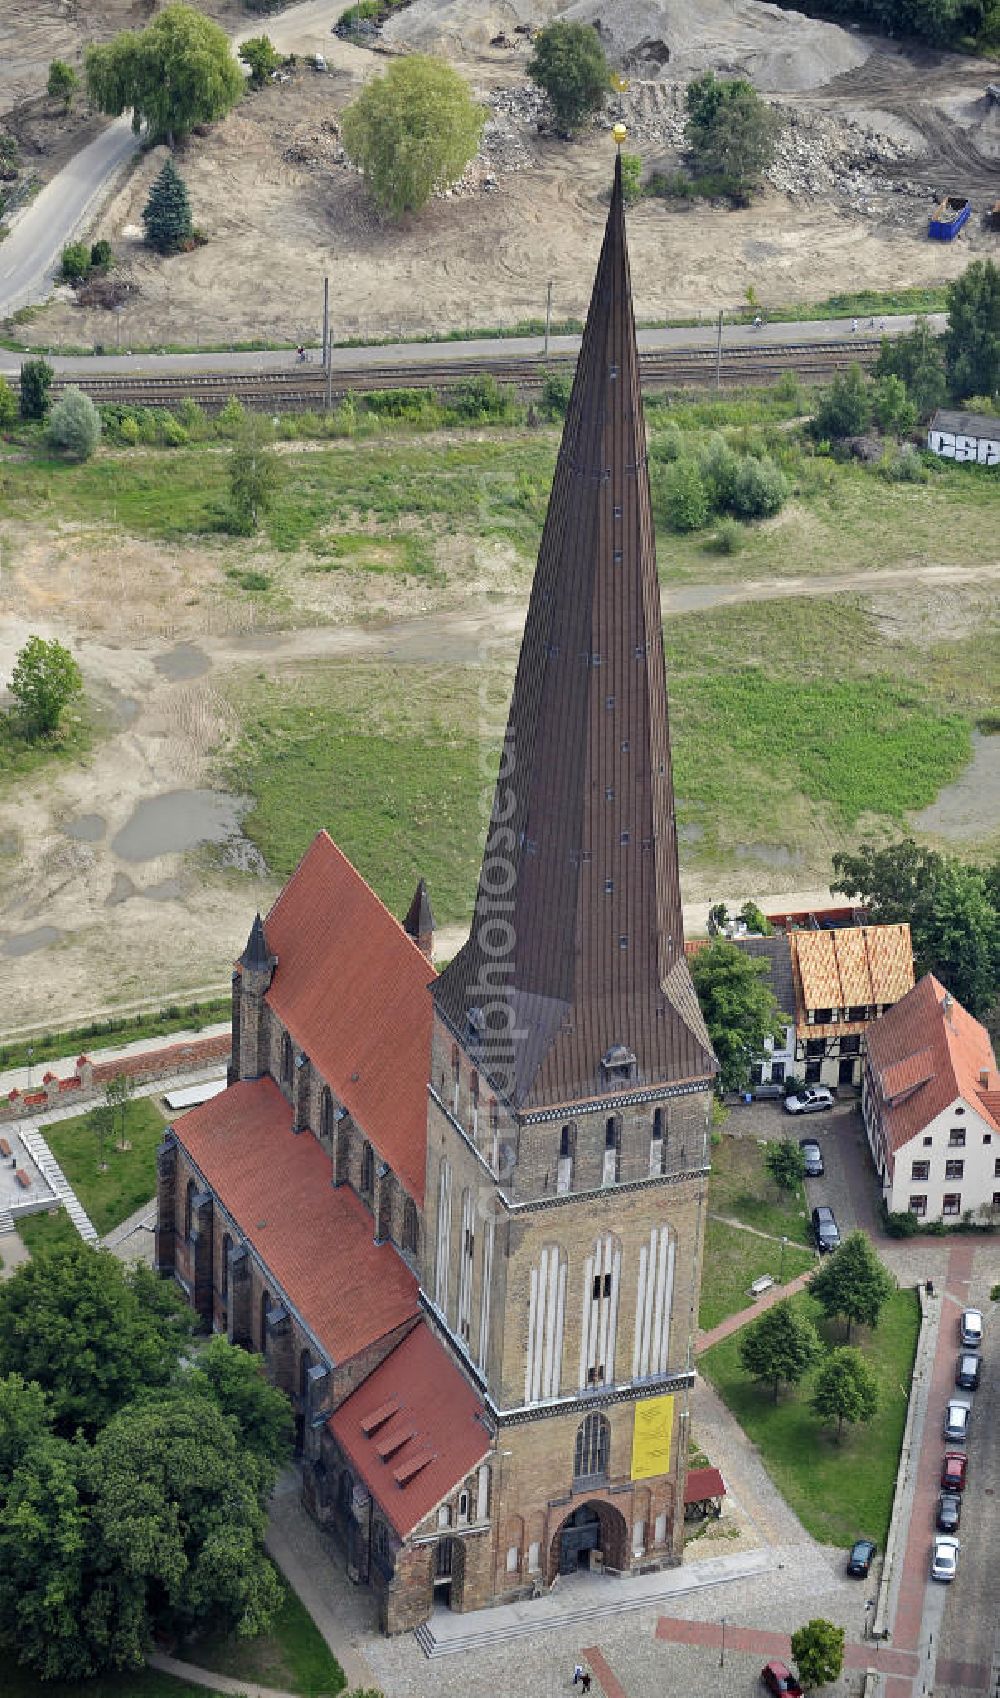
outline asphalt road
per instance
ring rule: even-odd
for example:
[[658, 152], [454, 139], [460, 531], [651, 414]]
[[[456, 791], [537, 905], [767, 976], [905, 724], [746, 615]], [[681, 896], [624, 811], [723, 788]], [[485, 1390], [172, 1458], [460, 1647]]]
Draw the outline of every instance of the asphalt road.
[[[1000, 1493], [1000, 1374], [997, 1359], [997, 1328], [988, 1322], [982, 1351], [983, 1367], [980, 1388], [973, 1394], [959, 1392], [955, 1395], [973, 1397], [973, 1415], [968, 1447], [969, 1481], [964, 1497], [959, 1537], [961, 1541], [958, 1575], [950, 1587], [939, 1589], [948, 1593], [938, 1645], [938, 1677], [934, 1690], [943, 1698], [962, 1691], [962, 1698], [971, 1698], [968, 1679], [950, 1679], [958, 1664], [988, 1670], [997, 1633], [998, 1497]], [[959, 1344], [951, 1317], [946, 1315], [942, 1323], [952, 1335], [956, 1357]], [[989, 1316], [988, 1291], [971, 1291]], [[943, 1411], [931, 1414], [940, 1422]], [[982, 1690], [977, 1679], [973, 1690]]]
[[116, 120], [89, 145], [80, 152], [38, 195], [17, 218], [8, 236], [0, 244], [0, 316], [6, 316], [23, 306], [43, 299], [51, 286], [62, 249], [74, 237], [121, 166], [139, 149], [139, 139], [132, 134], [130, 117]]

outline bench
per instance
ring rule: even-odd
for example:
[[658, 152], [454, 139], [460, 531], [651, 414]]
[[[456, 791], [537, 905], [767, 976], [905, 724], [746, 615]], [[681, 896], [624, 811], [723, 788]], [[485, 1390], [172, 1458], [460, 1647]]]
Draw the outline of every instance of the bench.
[[25, 1189], [30, 1188], [32, 1183], [30, 1175], [22, 1168], [16, 1170], [16, 1180], [18, 1185]]
[[7, 1159], [11, 1159], [12, 1151], [9, 1141], [4, 1137], [0, 1137], [0, 1157]]
[[750, 1295], [755, 1299], [774, 1286], [775, 1282], [774, 1277], [770, 1275], [763, 1275], [754, 1280], [750, 1288]]

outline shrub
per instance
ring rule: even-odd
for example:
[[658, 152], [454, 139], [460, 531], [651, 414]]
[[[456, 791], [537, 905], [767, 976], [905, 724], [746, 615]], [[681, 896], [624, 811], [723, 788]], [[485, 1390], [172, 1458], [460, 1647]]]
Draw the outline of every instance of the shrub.
[[634, 205], [641, 197], [641, 159], [639, 155], [622, 153], [621, 161], [623, 197], [626, 205]]
[[458, 180], [478, 149], [486, 113], [474, 102], [465, 80], [449, 66], [426, 55], [416, 54], [392, 61], [386, 75], [374, 78], [342, 115], [342, 136], [349, 158], [362, 170], [367, 186], [378, 208], [394, 218], [422, 209], [435, 189], [446, 188]]
[[179, 419], [171, 412], [167, 410], [162, 415], [160, 419], [160, 434], [162, 443], [169, 447], [181, 446], [187, 443], [189, 439], [188, 433]]
[[651, 441], [649, 451], [651, 460], [672, 463], [681, 457], [684, 445], [682, 433], [676, 424], [670, 423]]
[[692, 460], [680, 459], [669, 468], [664, 479], [663, 494], [664, 510], [668, 525], [674, 531], [683, 533], [699, 529], [705, 524], [709, 514], [708, 498], [696, 463]]
[[492, 375], [486, 374], [468, 379], [446, 390], [442, 398], [447, 415], [461, 422], [502, 422], [511, 418], [515, 410], [514, 397], [509, 387], [500, 385]]
[[732, 506], [740, 465], [740, 460], [721, 435], [715, 434], [709, 440], [700, 458], [700, 472], [713, 508], [720, 511], [729, 510]]
[[215, 423], [216, 435], [225, 438], [234, 438], [240, 434], [246, 424], [246, 411], [241, 403], [236, 397], [230, 396], [217, 416]]
[[103, 271], [107, 271], [113, 263], [113, 252], [110, 242], [105, 239], [100, 239], [93, 244], [90, 251], [90, 264], [92, 269]]
[[565, 418], [572, 388], [572, 380], [570, 376], [562, 374], [548, 373], [544, 380], [538, 405], [538, 409], [543, 418], [553, 421]]
[[20, 414], [24, 419], [41, 420], [48, 410], [50, 391], [55, 372], [47, 361], [40, 357], [26, 360], [22, 365], [20, 377]]
[[730, 517], [724, 517], [719, 523], [711, 541], [712, 552], [722, 555], [732, 555], [738, 553], [742, 547], [744, 538], [742, 528], [736, 520]]
[[65, 108], [68, 111], [79, 82], [77, 72], [64, 61], [56, 59], [50, 63], [46, 88], [48, 96], [55, 100], [62, 100]]
[[91, 254], [90, 249], [85, 242], [75, 242], [63, 247], [61, 259], [61, 275], [67, 281], [73, 282], [83, 280], [88, 274], [91, 267]]
[[174, 411], [176, 417], [190, 437], [200, 439], [208, 434], [208, 420], [204, 409], [190, 397], [185, 397], [178, 404]]
[[529, 76], [547, 95], [558, 122], [569, 130], [575, 129], [587, 114], [601, 109], [610, 84], [610, 71], [601, 41], [591, 24], [559, 20], [541, 29], [535, 37], [533, 55], [527, 67]]
[[17, 401], [13, 390], [6, 378], [0, 376], [0, 430], [8, 429], [14, 424], [18, 412]]
[[67, 388], [60, 399], [52, 408], [49, 418], [48, 435], [52, 444], [72, 457], [81, 460], [88, 459], [95, 451], [101, 437], [101, 421], [99, 413], [90, 398], [79, 389], [71, 386]]
[[872, 407], [870, 387], [860, 367], [854, 364], [846, 374], [838, 374], [823, 395], [812, 422], [812, 434], [819, 439], [835, 440], [862, 434], [870, 423]]
[[789, 487], [785, 476], [770, 458], [747, 457], [739, 466], [731, 499], [732, 510], [740, 517], [748, 519], [770, 517], [778, 513], [788, 498]]
[[283, 62], [267, 34], [244, 40], [238, 49], [238, 58], [249, 68], [249, 85], [255, 89], [261, 88], [269, 79], [272, 72]]
[[884, 1210], [884, 1224], [886, 1232], [893, 1238], [902, 1239], [911, 1237], [921, 1230], [921, 1223], [916, 1214], [911, 1211], [892, 1211]]
[[903, 445], [895, 455], [888, 455], [879, 467], [879, 473], [889, 481], [904, 483], [925, 483], [930, 476], [919, 451], [914, 445], [909, 443]]

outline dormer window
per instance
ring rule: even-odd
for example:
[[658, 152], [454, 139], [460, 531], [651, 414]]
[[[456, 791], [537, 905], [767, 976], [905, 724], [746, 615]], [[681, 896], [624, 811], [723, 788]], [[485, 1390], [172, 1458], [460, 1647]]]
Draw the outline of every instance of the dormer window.
[[632, 1082], [635, 1078], [636, 1058], [634, 1054], [626, 1045], [612, 1045], [602, 1058], [601, 1067], [607, 1084], [613, 1087]]
[[486, 1028], [486, 1021], [483, 1009], [478, 1006], [473, 1006], [468, 1011], [467, 1020], [468, 1034], [471, 1041], [476, 1042], [481, 1042], [485, 1036]]

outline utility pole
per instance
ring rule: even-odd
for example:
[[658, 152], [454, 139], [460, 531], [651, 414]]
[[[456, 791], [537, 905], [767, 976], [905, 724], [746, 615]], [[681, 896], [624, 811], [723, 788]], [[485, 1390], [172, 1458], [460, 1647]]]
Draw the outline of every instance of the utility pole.
[[720, 309], [718, 315], [717, 342], [717, 389], [721, 389], [722, 340], [723, 320], [723, 309]]
[[323, 333], [322, 356], [325, 382], [324, 387], [324, 411], [329, 411], [331, 403], [332, 373], [330, 367], [330, 335], [329, 312], [329, 276], [324, 276], [324, 285]]
[[547, 285], [547, 297], [545, 327], [544, 348], [544, 357], [548, 358], [550, 337], [551, 319], [552, 295], [553, 284], [550, 279]]
[[332, 332], [324, 345], [325, 379], [324, 406], [326, 413], [332, 409]]

